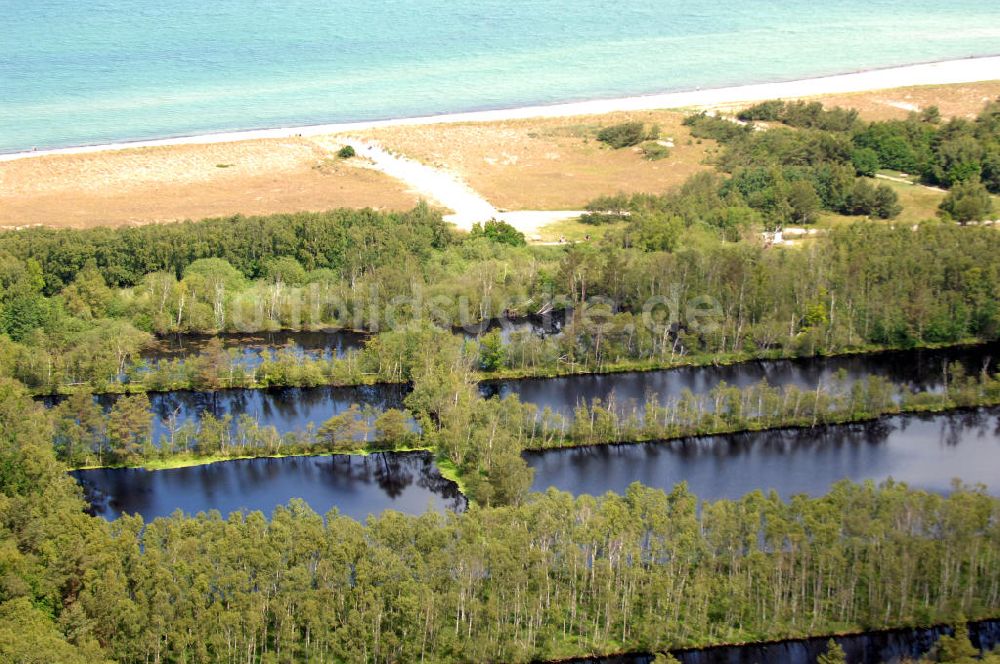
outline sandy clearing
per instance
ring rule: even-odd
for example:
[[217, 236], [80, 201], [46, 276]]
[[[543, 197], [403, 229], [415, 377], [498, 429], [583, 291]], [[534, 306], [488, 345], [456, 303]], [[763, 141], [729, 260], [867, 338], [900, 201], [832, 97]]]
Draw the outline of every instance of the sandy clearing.
[[[681, 125], [685, 114], [675, 111], [640, 111], [562, 118], [545, 118], [484, 123], [390, 127], [359, 132], [359, 136], [379, 142], [390, 150], [455, 173], [497, 207], [506, 210], [531, 209], [563, 210], [580, 208], [596, 197], [620, 192], [662, 192], [681, 184], [693, 173], [708, 168], [707, 157], [715, 142], [693, 140], [687, 127]], [[600, 127], [626, 121], [636, 121], [659, 125], [663, 139], [675, 144], [666, 158], [656, 161], [645, 160], [638, 148], [612, 150], [594, 139]]]
[[334, 137], [324, 141], [331, 151], [345, 145], [351, 146], [358, 153], [356, 159], [368, 167], [404, 183], [408, 191], [449, 211], [443, 218], [463, 230], [470, 230], [475, 223], [480, 223], [494, 219], [507, 222], [529, 237], [536, 235], [539, 228], [556, 222], [579, 217], [583, 212], [578, 210], [556, 211], [500, 211], [458, 176], [450, 171], [430, 166], [404, 156], [391, 153], [378, 143], [353, 137]]
[[366, 160], [372, 168], [403, 183], [410, 191], [450, 211], [444, 218], [460, 228], [467, 230], [475, 223], [498, 217], [499, 211], [466, 183], [453, 174], [402, 156], [392, 154], [377, 143], [347, 137], [339, 140], [355, 149], [360, 158]]
[[946, 190], [942, 188], [914, 182], [905, 178], [892, 176], [880, 173], [875, 175], [876, 178], [890, 181], [906, 185], [917, 186], [927, 190], [939, 193], [946, 194]]
[[[987, 101], [1000, 97], [1000, 80], [944, 85], [922, 85], [865, 92], [823, 95], [809, 98], [823, 102], [826, 106], [838, 106], [857, 109], [862, 118], [870, 121], [879, 120], [905, 119], [913, 109], [918, 111], [930, 106], [937, 106], [943, 118], [961, 117], [970, 118], [977, 116]], [[994, 73], [994, 78], [1000, 79], [1000, 68]]]
[[385, 175], [331, 158], [323, 148], [301, 138], [224, 144], [168, 146], [91, 154], [65, 155], [0, 163], [0, 227], [16, 227], [39, 224], [57, 227], [80, 227], [162, 222], [237, 214], [265, 214], [346, 207], [373, 207], [385, 209], [410, 209], [420, 198], [407, 192], [401, 183]]

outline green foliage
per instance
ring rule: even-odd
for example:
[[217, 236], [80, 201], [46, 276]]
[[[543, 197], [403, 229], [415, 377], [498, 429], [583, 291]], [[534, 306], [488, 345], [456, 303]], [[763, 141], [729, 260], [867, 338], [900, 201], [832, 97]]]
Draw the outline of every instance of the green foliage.
[[851, 161], [858, 176], [874, 177], [881, 166], [879, 155], [875, 150], [866, 147], [862, 147], [854, 150], [851, 155]]
[[701, 112], [701, 113], [688, 116], [682, 121], [684, 125], [690, 127], [691, 134], [696, 138], [711, 139], [724, 143], [734, 142], [751, 134], [753, 130], [752, 126], [745, 124], [739, 124], [723, 118]]
[[264, 263], [264, 278], [274, 283], [286, 284], [290, 286], [300, 286], [306, 283], [307, 279], [306, 272], [299, 262], [293, 257], [289, 256], [283, 256], [267, 259]]
[[857, 148], [870, 149], [877, 155], [880, 166], [921, 175], [925, 182], [949, 188], [960, 183], [981, 180], [991, 192], [1000, 193], [1000, 180], [996, 178], [1000, 161], [1000, 126], [995, 122], [997, 102], [990, 102], [973, 122], [959, 117], [942, 123], [937, 107], [930, 107], [904, 121], [873, 122], [857, 131], [853, 139]]
[[785, 102], [778, 100], [769, 100], [750, 107], [739, 112], [737, 117], [742, 121], [775, 121], [794, 127], [816, 129], [827, 131], [846, 132], [852, 130], [858, 122], [858, 114], [856, 110], [837, 107], [826, 110], [820, 102], [807, 102], [803, 101]]
[[[660, 649], [945, 620], [960, 611], [972, 616], [995, 615], [1000, 502], [982, 491], [958, 487], [948, 496], [911, 490], [899, 484], [836, 484], [826, 496], [788, 500], [756, 492], [737, 500], [701, 503], [681, 484], [669, 493], [633, 485], [622, 495], [574, 497], [554, 491], [509, 501], [510, 490], [526, 483], [507, 448], [517, 421], [534, 421], [535, 414], [506, 401], [490, 400], [444, 413], [440, 431], [450, 431], [459, 417], [471, 427], [472, 444], [451, 450], [469, 469], [489, 467], [497, 480], [473, 480], [488, 499], [463, 514], [406, 516], [390, 511], [360, 523], [332, 511], [322, 518], [299, 500], [275, 509], [268, 520], [261, 514], [174, 516], [148, 523], [126, 516], [111, 525], [84, 515], [79, 492], [52, 455], [48, 419], [17, 384], [0, 379], [0, 617], [0, 652], [5, 662], [218, 661], [235, 650], [257, 661], [420, 661], [529, 661], [625, 649]], [[970, 654], [960, 634], [938, 649], [943, 661], [963, 662]], [[514, 502], [506, 508], [486, 507], [488, 502]]]
[[939, 207], [940, 213], [947, 219], [957, 221], [963, 224], [973, 221], [981, 221], [991, 217], [993, 210], [993, 203], [988, 191], [978, 180], [972, 180], [955, 185], [941, 203]]
[[618, 194], [601, 196], [589, 202], [586, 207], [587, 213], [581, 216], [580, 221], [585, 224], [598, 225], [617, 222], [628, 216], [633, 206], [633, 197], [620, 191]]
[[338, 158], [343, 159], [348, 159], [352, 158], [356, 156], [356, 152], [352, 145], [345, 145], [338, 150], [337, 154]]
[[967, 625], [963, 623], [956, 627], [954, 636], [941, 636], [936, 645], [933, 654], [933, 661], [949, 664], [974, 664], [979, 661], [979, 651], [970, 642]]
[[279, 256], [293, 256], [305, 269], [328, 268], [347, 275], [367, 273], [381, 266], [405, 263], [412, 257], [425, 257], [432, 251], [451, 245], [453, 233], [438, 213], [423, 205], [403, 213], [382, 213], [371, 210], [338, 210], [316, 213], [277, 214], [264, 217], [230, 217], [178, 224], [156, 224], [118, 229], [58, 230], [41, 227], [0, 234], [0, 257], [6, 253], [18, 261], [34, 260], [40, 265], [46, 295], [61, 291], [88, 263], [94, 263], [109, 286], [135, 286], [149, 273], [166, 272], [178, 277], [197, 259], [214, 258], [225, 260], [247, 278], [257, 278], [263, 275], [263, 260]]
[[392, 449], [403, 447], [415, 437], [411, 430], [407, 413], [398, 409], [387, 409], [376, 417], [374, 424], [377, 439], [381, 447]]
[[4, 332], [16, 341], [25, 341], [32, 332], [45, 326], [48, 322], [53, 312], [50, 304], [40, 293], [17, 293], [7, 299], [0, 311], [0, 331]]
[[65, 307], [68, 313], [80, 318], [90, 320], [104, 318], [118, 308], [115, 303], [116, 295], [108, 286], [94, 263], [89, 263], [79, 274], [73, 282], [61, 292]]
[[920, 121], [925, 123], [936, 124], [940, 123], [942, 119], [939, 108], [935, 105], [931, 105], [920, 110], [918, 116]]
[[643, 156], [646, 160], [652, 161], [656, 161], [664, 159], [670, 156], [671, 152], [669, 147], [657, 141], [647, 141], [642, 144], [641, 148]]
[[738, 119], [745, 122], [758, 121], [764, 121], [769, 122], [780, 121], [784, 113], [785, 107], [785, 102], [781, 100], [767, 100], [741, 110], [737, 115]]
[[480, 337], [479, 342], [479, 366], [483, 371], [492, 372], [496, 371], [505, 365], [506, 357], [506, 350], [499, 330], [493, 330]]
[[183, 271], [185, 279], [195, 278], [211, 291], [220, 287], [230, 292], [239, 291], [246, 287], [246, 278], [228, 262], [218, 258], [207, 258], [194, 261]]
[[350, 452], [362, 446], [359, 438], [367, 428], [359, 408], [356, 404], [352, 404], [347, 410], [333, 416], [324, 422], [317, 430], [317, 439], [325, 448], [335, 452]]
[[672, 655], [668, 652], [664, 652], [662, 653], [656, 653], [653, 658], [651, 664], [680, 664], [679, 660], [678, 660]]
[[107, 422], [107, 435], [113, 458], [123, 462], [134, 462], [146, 452], [146, 447], [151, 444], [151, 434], [152, 416], [149, 399], [145, 394], [121, 396], [111, 408]]
[[828, 643], [826, 652], [820, 655], [817, 659], [817, 664], [847, 664], [846, 656], [843, 650], [835, 640], [831, 638]]
[[647, 251], [673, 251], [677, 248], [684, 225], [683, 219], [677, 216], [671, 216], [655, 211], [643, 210], [635, 213], [630, 219], [626, 242]]
[[[848, 385], [835, 383], [833, 387], [818, 385], [812, 389], [803, 389], [793, 385], [773, 386], [764, 381], [741, 389], [721, 382], [706, 395], [697, 395], [687, 390], [663, 403], [656, 394], [647, 395], [646, 403], [625, 411], [613, 400], [579, 404], [570, 423], [548, 422], [542, 428], [559, 430], [568, 423], [569, 429], [565, 436], [551, 436], [540, 441], [539, 446], [551, 447], [606, 444], [647, 440], [663, 440], [731, 432], [859, 421], [910, 410], [917, 411], [996, 404], [1000, 399], [1000, 376], [964, 376], [953, 367], [948, 376], [950, 384], [946, 392], [912, 392], [879, 376], [872, 375]], [[802, 339], [806, 338], [825, 322], [826, 311], [816, 310], [811, 318], [802, 322]]]
[[43, 610], [33, 605], [28, 597], [19, 597], [0, 603], [0, 660], [9, 664], [49, 664], [56, 662], [63, 664], [110, 664], [110, 660], [104, 657], [98, 644], [89, 641], [82, 645], [70, 643], [66, 635], [61, 632], [57, 623]]
[[[837, 484], [826, 497], [782, 499], [755, 493], [735, 501], [700, 502], [681, 485], [669, 494], [634, 485], [623, 495], [528, 494], [533, 478], [521, 455], [524, 449], [860, 419], [901, 409], [970, 406], [1000, 399], [999, 379], [948, 369], [946, 390], [914, 394], [879, 377], [816, 388], [725, 385], [628, 410], [613, 402], [582, 404], [571, 422], [514, 399], [482, 399], [474, 368], [572, 370], [670, 362], [692, 354], [811, 353], [997, 336], [1000, 239], [994, 229], [860, 224], [832, 231], [807, 251], [770, 249], [740, 239], [757, 226], [811, 219], [819, 206], [890, 214], [896, 200], [856, 174], [858, 152], [868, 149], [886, 166], [893, 150], [920, 163], [919, 173], [954, 184], [950, 215], [980, 177], [980, 201], [996, 165], [993, 141], [1000, 113], [993, 104], [973, 123], [911, 121], [844, 128], [851, 116], [825, 113], [806, 103], [779, 112], [799, 128], [754, 132], [733, 122], [697, 116], [691, 127], [727, 141], [720, 163], [732, 177], [703, 173], [668, 195], [608, 198], [593, 211], [627, 222], [601, 247], [523, 248], [500, 240], [456, 243], [438, 215], [422, 207], [404, 215], [344, 211], [113, 230], [59, 232], [35, 229], [0, 235], [0, 414], [0, 658], [4, 661], [527, 661], [579, 654], [762, 639], [997, 615], [1000, 501], [962, 486], [946, 497], [897, 486]], [[123, 373], [147, 387], [309, 384], [386, 380], [413, 382], [406, 403], [426, 443], [459, 474], [475, 504], [464, 514], [406, 517], [390, 511], [361, 524], [332, 512], [323, 519], [298, 500], [272, 514], [176, 516], [146, 524], [128, 516], [110, 525], [89, 517], [63, 464], [128, 463], [175, 454], [220, 456], [405, 447], [417, 441], [406, 411], [352, 407], [313, 429], [283, 436], [251, 419], [204, 416], [197, 426], [174, 421], [162, 441], [149, 441], [150, 407], [144, 395], [124, 396], [106, 414], [81, 390], [47, 412], [13, 378], [41, 391], [84, 383], [96, 388], [118, 384]], [[477, 344], [425, 323], [384, 331], [343, 360], [303, 358], [284, 348], [250, 375], [216, 342], [199, 356], [139, 373], [134, 363], [150, 329], [226, 329], [245, 304], [263, 312], [261, 326], [286, 326], [307, 281], [312, 293], [402, 293], [416, 285], [469, 300], [478, 312], [537, 306], [555, 285], [580, 306], [558, 337], [487, 335]], [[720, 312], [710, 329], [646, 328], [635, 313], [676, 293], [709, 293]], [[961, 631], [937, 650], [940, 661], [964, 662], [975, 655]], [[596, 294], [616, 304], [587, 304]], [[825, 661], [842, 661], [832, 645]], [[460, 316], [445, 306], [445, 324]]]
[[884, 219], [896, 217], [902, 209], [898, 202], [898, 195], [889, 185], [882, 183], [876, 186], [868, 179], [858, 178], [845, 204], [840, 210], [847, 214], [858, 215], [867, 215]]
[[526, 245], [525, 235], [506, 222], [494, 219], [488, 221], [483, 224], [478, 223], [474, 224], [469, 234], [469, 239], [474, 239], [482, 237], [489, 239], [490, 241], [516, 247], [522, 247]]
[[822, 203], [813, 185], [805, 180], [797, 180], [789, 184], [786, 198], [789, 208], [789, 221], [794, 224], [812, 224], [816, 222]]
[[644, 141], [655, 141], [659, 136], [659, 127], [655, 125], [648, 127], [643, 123], [635, 121], [617, 124], [603, 128], [597, 134], [597, 140], [606, 144], [615, 150], [638, 145]]

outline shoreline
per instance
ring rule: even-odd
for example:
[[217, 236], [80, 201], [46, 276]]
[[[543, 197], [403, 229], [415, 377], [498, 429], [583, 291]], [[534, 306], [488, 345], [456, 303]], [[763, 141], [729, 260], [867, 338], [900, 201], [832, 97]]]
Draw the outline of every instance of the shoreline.
[[47, 156], [96, 153], [148, 147], [183, 145], [207, 145], [259, 139], [276, 139], [344, 133], [393, 126], [450, 124], [593, 115], [615, 112], [711, 106], [736, 103], [746, 103], [775, 98], [797, 98], [833, 94], [852, 93], [924, 85], [960, 84], [1000, 79], [1000, 55], [987, 55], [857, 71], [809, 78], [706, 89], [679, 91], [606, 99], [596, 99], [540, 105], [377, 120], [216, 132], [193, 135], [14, 152], [0, 154], [0, 162]]
[[[674, 648], [664, 651], [674, 655], [718, 650], [767, 646], [815, 641], [826, 641], [830, 639], [885, 635], [923, 629], [928, 630], [952, 628], [963, 623], [961, 620], [951, 623], [935, 623], [927, 626], [916, 620], [909, 623], [902, 623], [879, 628], [855, 630], [851, 629], [814, 634], [789, 635], [783, 638], [767, 638], [759, 640], [720, 642]], [[656, 652], [636, 650], [545, 660], [539, 664], [599, 664], [611, 662], [618, 664], [625, 664], [635, 658], [655, 656]], [[964, 621], [966, 625], [1000, 621], [1000, 616], [994, 617], [971, 618]]]
[[[570, 452], [600, 448], [625, 448], [643, 445], [675, 445], [680, 442], [698, 439], [722, 438], [736, 435], [802, 431], [870, 424], [895, 417], [914, 417], [959, 414], [1000, 408], [1000, 401], [986, 396], [971, 404], [957, 404], [953, 402], [930, 404], [917, 404], [856, 415], [850, 414], [815, 423], [799, 420], [761, 426], [737, 425], [699, 432], [681, 433], [658, 436], [638, 436], [591, 442], [581, 442], [543, 447], [525, 447], [521, 449], [521, 456], [539, 456], [555, 452]], [[347, 451], [333, 451], [325, 449], [304, 449], [283, 453], [266, 451], [260, 454], [240, 454], [229, 456], [216, 454], [201, 456], [189, 453], [170, 454], [129, 463], [64, 467], [67, 473], [107, 470], [139, 470], [147, 472], [157, 472], [200, 467], [228, 462], [267, 459], [330, 457], [367, 457], [379, 454], [409, 454], [428, 453], [432, 455], [434, 464], [441, 476], [455, 483], [464, 497], [471, 501], [462, 475], [451, 461], [439, 454], [440, 450], [419, 437], [414, 444], [397, 448], [357, 448]]]
[[[943, 351], [982, 348], [997, 343], [984, 339], [969, 338], [951, 342], [930, 343], [913, 347], [891, 346], [878, 346], [849, 349], [843, 351], [808, 355], [766, 351], [758, 353], [728, 354], [722, 357], [715, 355], [687, 356], [683, 359], [665, 362], [629, 361], [601, 368], [583, 367], [579, 369], [542, 371], [534, 372], [514, 369], [486, 374], [481, 371], [474, 372], [474, 380], [479, 385], [504, 382], [541, 381], [577, 377], [610, 376], [628, 374], [647, 374], [688, 369], [729, 367], [758, 362], [781, 362], [812, 361], [932, 351]], [[184, 392], [198, 393], [236, 391], [271, 391], [301, 389], [371, 387], [396, 387], [412, 385], [409, 381], [396, 382], [374, 379], [370, 381], [338, 383], [329, 382], [312, 385], [281, 384], [229, 386], [210, 389], [191, 386], [162, 389], [147, 389], [140, 383], [119, 384], [122, 389], [108, 389], [90, 393], [95, 396], [117, 396], [143, 394], [151, 395]], [[38, 400], [61, 398], [75, 394], [75, 389], [30, 393], [32, 398]]]

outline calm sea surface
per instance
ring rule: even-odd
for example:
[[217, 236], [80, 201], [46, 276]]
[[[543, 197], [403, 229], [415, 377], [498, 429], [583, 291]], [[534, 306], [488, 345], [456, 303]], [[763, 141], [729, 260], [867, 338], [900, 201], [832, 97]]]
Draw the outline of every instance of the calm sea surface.
[[623, 3], [540, 0], [342, 0], [338, 2], [231, 0], [0, 0], [0, 152], [242, 129], [409, 116], [789, 79], [932, 60], [1000, 53], [1000, 3], [972, 0], [943, 3], [926, 0], [832, 0], [825, 2], [631, 0]]

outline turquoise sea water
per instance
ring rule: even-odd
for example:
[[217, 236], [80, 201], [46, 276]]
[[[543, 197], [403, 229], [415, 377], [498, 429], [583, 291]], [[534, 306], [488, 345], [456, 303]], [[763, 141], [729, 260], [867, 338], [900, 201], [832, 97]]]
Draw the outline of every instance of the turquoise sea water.
[[933, 60], [1000, 53], [1000, 3], [989, 0], [826, 0], [717, 0], [708, 3], [673, 0], [627, 0], [623, 2], [515, 0], [0, 0], [0, 152], [242, 129], [398, 117], [790, 79]]

